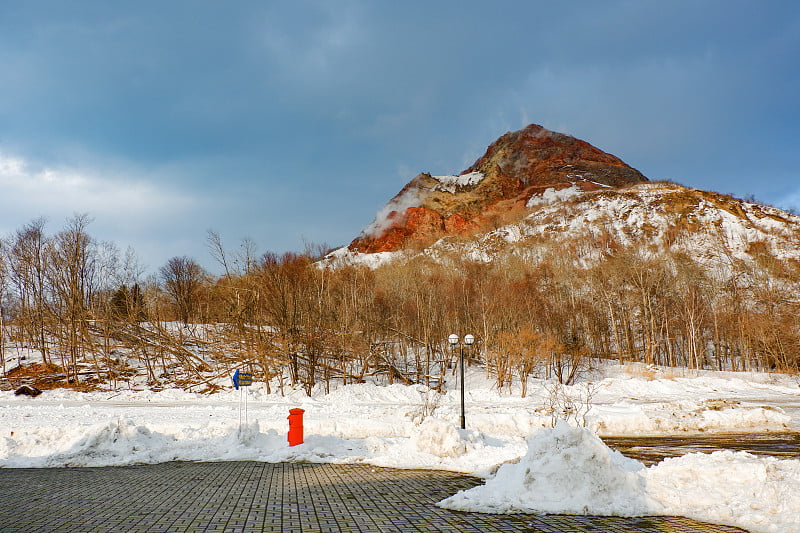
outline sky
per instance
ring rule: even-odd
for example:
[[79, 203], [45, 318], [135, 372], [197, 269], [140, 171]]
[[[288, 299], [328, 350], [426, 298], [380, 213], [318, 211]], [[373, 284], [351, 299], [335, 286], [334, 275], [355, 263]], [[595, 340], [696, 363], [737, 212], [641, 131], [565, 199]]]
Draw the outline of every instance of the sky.
[[96, 239], [134, 250], [145, 268], [153, 272], [173, 256], [188, 256], [214, 270], [206, 236], [213, 229], [231, 251], [249, 238], [260, 252], [301, 251], [307, 244], [335, 246], [347, 245], [409, 180], [418, 173], [457, 174], [471, 165], [498, 136], [533, 123], [580, 138], [618, 157], [648, 176], [800, 211], [800, 2], [612, 0], [604, 2], [480, 1], [206, 1], [137, 2], [0, 0], [0, 235], [8, 235], [37, 217], [46, 217], [48, 232], [58, 232], [72, 215], [86, 213], [93, 219], [87, 230]]

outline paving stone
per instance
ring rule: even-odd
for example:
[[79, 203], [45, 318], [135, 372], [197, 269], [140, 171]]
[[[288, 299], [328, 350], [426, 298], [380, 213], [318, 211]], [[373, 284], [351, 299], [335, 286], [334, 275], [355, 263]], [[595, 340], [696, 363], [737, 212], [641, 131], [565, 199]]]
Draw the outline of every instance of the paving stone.
[[634, 518], [551, 515], [490, 515], [449, 511], [435, 506], [436, 501], [480, 483], [480, 479], [448, 472], [387, 469], [361, 465], [243, 462], [197, 463], [178, 462], [155, 465], [96, 468], [0, 469], [0, 530], [4, 533], [185, 533], [252, 533], [275, 532], [287, 533], [440, 532], [576, 533], [597, 532], [619, 533], [674, 532], [743, 532], [737, 528], [696, 522], [682, 517], [644, 517]]

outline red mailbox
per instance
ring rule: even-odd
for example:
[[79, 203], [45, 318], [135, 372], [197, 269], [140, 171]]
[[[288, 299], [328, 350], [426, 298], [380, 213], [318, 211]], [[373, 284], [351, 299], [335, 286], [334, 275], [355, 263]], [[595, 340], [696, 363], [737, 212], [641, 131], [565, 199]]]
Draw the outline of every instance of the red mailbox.
[[303, 419], [304, 409], [296, 408], [289, 411], [290, 415], [287, 417], [289, 421], [289, 427], [288, 438], [289, 446], [294, 446], [303, 443]]

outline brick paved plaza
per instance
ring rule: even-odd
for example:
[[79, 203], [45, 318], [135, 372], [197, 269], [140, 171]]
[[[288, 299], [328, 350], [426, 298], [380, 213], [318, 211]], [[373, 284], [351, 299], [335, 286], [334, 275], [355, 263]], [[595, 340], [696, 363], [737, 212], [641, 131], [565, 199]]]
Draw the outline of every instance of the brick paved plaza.
[[480, 479], [441, 471], [402, 470], [353, 465], [230, 462], [224, 463], [173, 463], [125, 467], [28, 469], [0, 469], [0, 531], [7, 533], [59, 532], [68, 533], [135, 532], [147, 533], [200, 532], [219, 533], [294, 532], [564, 532], [742, 532], [737, 528], [700, 523], [679, 517], [654, 517], [630, 518], [570, 516], [494, 515], [455, 512], [438, 508], [434, 503], [458, 491], [480, 483]]

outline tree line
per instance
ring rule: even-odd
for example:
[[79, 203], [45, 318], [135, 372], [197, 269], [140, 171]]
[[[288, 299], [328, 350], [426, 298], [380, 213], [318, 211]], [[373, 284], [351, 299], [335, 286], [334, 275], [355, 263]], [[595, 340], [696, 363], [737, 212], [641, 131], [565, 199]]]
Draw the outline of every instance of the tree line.
[[153, 275], [145, 276], [132, 252], [122, 253], [112, 244], [99, 242], [88, 233], [89, 217], [82, 215], [71, 218], [59, 232], [48, 236], [43, 219], [34, 220], [0, 241], [0, 356], [6, 373], [6, 349], [25, 348], [40, 351], [43, 362], [72, 383], [102, 381], [121, 387], [137, 374], [145, 375], [151, 387], [176, 385], [215, 391], [215, 379], [243, 366], [274, 386], [327, 387], [332, 381], [357, 382], [376, 376], [386, 381], [440, 386], [454, 369], [456, 355], [446, 341], [449, 333], [472, 333], [480, 341], [465, 354], [471, 363], [481, 363], [500, 388], [519, 378], [523, 385], [533, 373], [571, 383], [593, 358], [691, 368], [798, 372], [800, 362], [800, 263], [776, 257], [764, 243], [750, 243], [750, 260], [739, 259], [724, 251], [702, 263], [683, 253], [665, 251], [655, 253], [645, 244], [622, 246], [604, 242], [601, 257], [589, 264], [577, 260], [579, 250], [598, 246], [598, 242], [541, 243], [534, 255], [513, 249], [491, 262], [474, 261], [458, 254], [420, 255], [374, 268], [353, 264], [331, 265], [321, 260], [325, 249], [310, 247], [303, 253], [259, 253], [248, 239], [230, 253], [216, 232], [208, 232], [208, 248], [223, 273], [212, 277], [193, 257], [172, 257]]

